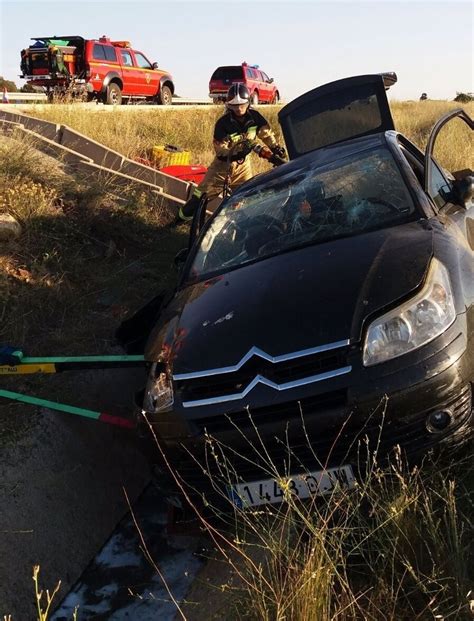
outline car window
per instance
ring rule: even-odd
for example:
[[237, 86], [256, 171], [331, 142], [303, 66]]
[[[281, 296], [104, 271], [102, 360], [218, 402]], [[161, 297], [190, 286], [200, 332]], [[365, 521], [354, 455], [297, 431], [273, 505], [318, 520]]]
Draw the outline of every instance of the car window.
[[431, 177], [430, 184], [428, 191], [438, 208], [443, 207], [447, 202], [445, 197], [450, 190], [450, 185], [445, 177], [433, 159], [431, 159]]
[[152, 69], [152, 65], [151, 64], [144, 55], [138, 52], [133, 52], [135, 53], [135, 57], [138, 67], [148, 69]]
[[130, 52], [125, 50], [120, 50], [121, 57], [122, 61], [122, 64], [126, 66], [133, 66], [133, 64], [132, 57]]
[[117, 61], [115, 47], [111, 46], [106, 45], [108, 46], [103, 46], [106, 60], [108, 61], [115, 62]]
[[210, 80], [223, 80], [227, 79], [231, 80], [243, 78], [243, 70], [242, 66], [223, 66], [216, 69], [212, 75]]
[[104, 46], [99, 44], [94, 44], [93, 49], [93, 58], [97, 60], [105, 60], [106, 58], [105, 53]]
[[268, 78], [267, 74], [266, 74], [263, 72], [261, 72], [262, 77], [264, 81], [269, 82], [269, 78]]
[[208, 227], [196, 251], [189, 276], [191, 280], [206, 277], [210, 274], [232, 268], [304, 245], [324, 242], [341, 237], [357, 235], [369, 231], [396, 225], [410, 220], [415, 212], [414, 203], [399, 170], [387, 148], [377, 148], [357, 153], [322, 167], [308, 167], [260, 188], [243, 189], [227, 199]]

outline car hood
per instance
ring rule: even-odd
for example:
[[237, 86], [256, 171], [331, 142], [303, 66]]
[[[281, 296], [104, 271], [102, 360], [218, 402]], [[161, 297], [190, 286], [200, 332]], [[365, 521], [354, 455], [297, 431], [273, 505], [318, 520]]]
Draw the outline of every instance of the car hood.
[[175, 374], [192, 372], [235, 365], [254, 347], [274, 356], [343, 341], [354, 343], [360, 340], [365, 321], [396, 301], [404, 298], [421, 285], [432, 254], [432, 231], [424, 220], [391, 228], [293, 250], [240, 268], [180, 290], [165, 310], [150, 338], [146, 350], [147, 360], [167, 359], [171, 363]]

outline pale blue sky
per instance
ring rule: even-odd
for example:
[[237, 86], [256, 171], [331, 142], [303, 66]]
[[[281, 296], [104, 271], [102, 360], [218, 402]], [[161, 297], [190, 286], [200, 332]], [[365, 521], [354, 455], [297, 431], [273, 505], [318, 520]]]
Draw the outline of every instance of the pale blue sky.
[[473, 91], [473, 2], [441, 0], [406, 2], [383, 0], [363, 2], [276, 0], [162, 1], [146, 2], [131, 0], [96, 1], [64, 0], [60, 2], [11, 0], [0, 0], [0, 74], [22, 86], [24, 82], [18, 78], [20, 50], [28, 45], [31, 36], [74, 35], [95, 38], [105, 34], [116, 40], [126, 40], [173, 74], [177, 93], [186, 97], [206, 98], [210, 74], [218, 65], [248, 63], [257, 64], [277, 82], [285, 102], [316, 86], [345, 76], [394, 70], [398, 73], [399, 82], [390, 92], [392, 99], [417, 99], [423, 91], [431, 98], [452, 99], [458, 91]]

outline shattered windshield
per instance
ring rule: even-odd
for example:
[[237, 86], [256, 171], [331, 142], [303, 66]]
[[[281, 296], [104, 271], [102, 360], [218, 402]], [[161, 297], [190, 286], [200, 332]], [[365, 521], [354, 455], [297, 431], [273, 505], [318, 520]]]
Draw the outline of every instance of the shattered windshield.
[[247, 192], [243, 191], [229, 197], [206, 231], [196, 252], [189, 276], [193, 280], [221, 271], [237, 267], [299, 246], [327, 241], [399, 224], [411, 219], [415, 209], [411, 196], [388, 149], [380, 147], [355, 154], [319, 168], [308, 167], [279, 178], [259, 189], [253, 188]]

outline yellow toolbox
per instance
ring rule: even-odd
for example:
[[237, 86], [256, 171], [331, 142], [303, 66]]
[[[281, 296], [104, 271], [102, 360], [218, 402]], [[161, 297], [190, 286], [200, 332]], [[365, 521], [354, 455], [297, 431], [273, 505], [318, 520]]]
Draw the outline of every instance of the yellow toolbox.
[[155, 145], [151, 151], [151, 159], [161, 167], [175, 165], [189, 165], [190, 161], [190, 151], [187, 151], [175, 146], [166, 144], [167, 145]]

